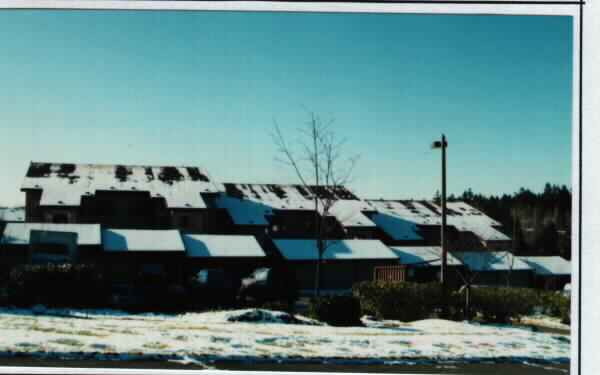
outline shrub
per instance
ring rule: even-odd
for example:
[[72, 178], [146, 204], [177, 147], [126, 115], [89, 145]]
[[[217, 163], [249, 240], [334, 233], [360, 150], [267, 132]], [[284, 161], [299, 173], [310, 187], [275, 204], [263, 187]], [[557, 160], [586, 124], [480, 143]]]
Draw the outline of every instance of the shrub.
[[44, 264], [40, 265], [25, 265], [14, 268], [10, 274], [8, 288], [8, 298], [11, 304], [19, 306], [31, 306], [37, 304], [41, 304], [51, 307], [95, 307], [104, 306], [107, 300], [107, 294], [103, 281], [101, 272], [93, 265], [75, 264]]
[[394, 281], [366, 281], [354, 285], [353, 290], [354, 294], [360, 298], [362, 313], [376, 316], [383, 319], [391, 319], [405, 321], [414, 321], [428, 318], [440, 312], [443, 306], [450, 306], [447, 312], [451, 317], [462, 318], [463, 310], [459, 296], [453, 293], [449, 293], [446, 302], [442, 300], [441, 288], [438, 282], [425, 283]]
[[346, 295], [328, 295], [314, 298], [311, 304], [311, 314], [317, 319], [334, 326], [352, 326], [361, 325], [360, 316], [361, 318], [361, 311], [359, 299], [355, 297]]
[[555, 317], [559, 317], [565, 324], [570, 324], [570, 315], [571, 301], [570, 296], [565, 296], [555, 291], [539, 291], [538, 293], [536, 307], [540, 309], [542, 313]]
[[472, 289], [472, 310], [479, 313], [484, 321], [497, 322], [509, 322], [510, 318], [519, 318], [520, 316], [533, 313], [537, 300], [535, 292], [530, 289], [522, 288], [498, 287], [477, 287]]

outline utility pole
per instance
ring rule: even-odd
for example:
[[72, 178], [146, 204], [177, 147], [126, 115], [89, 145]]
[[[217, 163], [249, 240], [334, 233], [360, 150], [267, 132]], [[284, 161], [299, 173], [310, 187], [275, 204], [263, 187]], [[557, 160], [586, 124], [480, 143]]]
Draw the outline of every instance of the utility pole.
[[441, 214], [442, 218], [441, 231], [441, 241], [442, 261], [440, 277], [442, 292], [442, 297], [446, 304], [447, 286], [447, 258], [446, 235], [446, 215], [447, 217], [446, 208], [446, 154], [447, 142], [444, 134], [442, 134], [441, 141], [436, 141], [432, 144], [432, 148], [441, 148], [441, 152], [442, 156], [441, 161], [442, 165], [441, 172], [442, 185], [441, 198]]

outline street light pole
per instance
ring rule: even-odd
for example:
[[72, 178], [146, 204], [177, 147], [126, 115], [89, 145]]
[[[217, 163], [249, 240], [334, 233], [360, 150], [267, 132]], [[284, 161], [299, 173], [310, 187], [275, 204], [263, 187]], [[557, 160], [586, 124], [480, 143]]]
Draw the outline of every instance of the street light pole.
[[445, 135], [442, 134], [442, 142], [441, 146], [442, 160], [442, 184], [441, 201], [442, 215], [441, 238], [442, 261], [441, 272], [441, 280], [443, 291], [445, 294], [447, 282], [447, 259], [446, 236], [446, 168], [446, 150], [447, 144], [446, 140]]
[[442, 157], [441, 164], [442, 162], [441, 174], [442, 180], [441, 203], [441, 211], [442, 221], [440, 238], [442, 255], [442, 262], [440, 275], [440, 279], [442, 291], [442, 298], [446, 301], [447, 287], [447, 259], [446, 236], [446, 218], [447, 214], [446, 209], [446, 153], [447, 143], [445, 135], [443, 133], [441, 141], [436, 141], [432, 144], [432, 148], [441, 148]]

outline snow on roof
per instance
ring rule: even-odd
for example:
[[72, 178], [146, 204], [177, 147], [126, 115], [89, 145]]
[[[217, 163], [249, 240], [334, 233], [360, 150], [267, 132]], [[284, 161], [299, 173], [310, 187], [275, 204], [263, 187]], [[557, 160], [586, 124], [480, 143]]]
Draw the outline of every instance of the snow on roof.
[[255, 225], [268, 226], [269, 223], [265, 217], [273, 214], [272, 208], [261, 203], [249, 200], [245, 200], [234, 197], [230, 197], [222, 193], [216, 197], [216, 207], [226, 209], [233, 221], [237, 225]]
[[533, 270], [530, 266], [508, 251], [490, 252], [492, 251], [474, 251], [472, 252], [452, 252], [452, 254], [460, 260], [473, 271], [502, 271]]
[[100, 235], [101, 229], [99, 224], [65, 224], [43, 223], [7, 223], [4, 232], [3, 237], [0, 241], [3, 244], [21, 244], [25, 245], [29, 244], [30, 238], [30, 233], [32, 230], [43, 231], [66, 232], [72, 232], [77, 233], [77, 241], [78, 245], [100, 245], [101, 241]]
[[[501, 224], [464, 202], [447, 202], [447, 224], [454, 227], [461, 232], [472, 232], [478, 237], [485, 240], [507, 241], [511, 239], [496, 229]], [[405, 221], [419, 225], [441, 225], [441, 207], [433, 201], [412, 201], [390, 200], [369, 200], [368, 202], [381, 214], [399, 218]], [[386, 224], [380, 224], [383, 230], [395, 239], [403, 239], [402, 237], [410, 234], [405, 225], [392, 225], [390, 218], [378, 218]]]
[[[441, 266], [441, 262], [442, 254], [441, 247], [437, 246], [420, 246], [416, 247], [391, 247], [391, 250], [400, 258], [399, 263], [402, 264], [408, 264], [423, 263], [422, 266]], [[458, 259], [449, 252], [447, 252], [447, 265], [452, 266], [461, 266], [462, 264], [459, 259]]]
[[246, 235], [202, 235], [184, 234], [182, 237], [187, 252], [187, 256], [192, 257], [265, 257], [265, 253], [256, 240], [254, 236]]
[[25, 207], [0, 207], [0, 221], [16, 221], [23, 222], [25, 219]]
[[[217, 207], [227, 209], [235, 224], [242, 225], [270, 225], [266, 217], [274, 214], [274, 210], [298, 210], [305, 211], [314, 210], [314, 194], [323, 199], [333, 199], [333, 204], [329, 211], [330, 216], [335, 216], [342, 225], [347, 226], [374, 227], [374, 223], [361, 212], [375, 210], [369, 203], [361, 200], [346, 188], [342, 186], [331, 187], [325, 186], [286, 185], [264, 184], [250, 184], [224, 183], [226, 193], [219, 195], [216, 200]], [[322, 212], [322, 204], [319, 211]]]
[[102, 231], [102, 244], [105, 251], [112, 252], [143, 251], [167, 251], [184, 252], [185, 248], [180, 234], [178, 230], [144, 230], [122, 229], [107, 229]]
[[391, 215], [384, 213], [377, 213], [372, 216], [371, 220], [393, 239], [396, 240], [424, 240], [417, 232], [417, 226], [414, 222], [403, 219], [397, 216]]
[[533, 268], [536, 274], [541, 275], [571, 275], [571, 262], [559, 256], [519, 256], [518, 258], [526, 263]]
[[335, 216], [339, 223], [346, 227], [376, 227], [375, 223], [364, 214], [363, 211], [374, 211], [374, 208], [367, 202], [360, 200], [338, 200], [334, 202], [329, 211], [330, 215]]
[[99, 190], [116, 191], [138, 191], [149, 192], [152, 198], [164, 198], [169, 208], [206, 208], [205, 202], [199, 193], [212, 193], [224, 190], [221, 186], [211, 181], [205, 170], [197, 167], [143, 166], [43, 163], [32, 162], [22, 185], [21, 189], [43, 189], [40, 205], [45, 206], [79, 206], [81, 202], [81, 197], [93, 195]]
[[[397, 259], [397, 255], [381, 242], [378, 240], [329, 240], [323, 258], [324, 260], [349, 259]], [[318, 253], [316, 240], [312, 239], [275, 239], [273, 241], [283, 256], [288, 260], [314, 260], [318, 259]]]

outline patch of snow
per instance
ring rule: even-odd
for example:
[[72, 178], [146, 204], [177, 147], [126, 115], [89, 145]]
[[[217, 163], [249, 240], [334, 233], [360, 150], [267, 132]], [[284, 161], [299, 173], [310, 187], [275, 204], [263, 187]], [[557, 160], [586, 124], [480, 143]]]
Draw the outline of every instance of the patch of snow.
[[186, 251], [187, 256], [192, 257], [266, 257], [265, 253], [256, 240], [254, 236], [246, 235], [206, 235], [184, 234], [182, 236]]
[[[402, 247], [392, 246], [391, 250], [398, 255], [400, 264], [418, 264], [423, 267], [430, 266], [441, 266], [442, 251], [440, 246], [426, 246]], [[458, 266], [462, 265], [461, 261], [448, 252], [447, 255], [447, 265], [454, 266]]]
[[77, 233], [77, 241], [78, 245], [99, 245], [101, 242], [101, 229], [99, 224], [66, 224], [44, 223], [31, 223], [7, 223], [0, 243], [7, 244], [21, 244], [25, 245], [29, 244], [32, 229], [33, 230], [39, 231], [62, 232], [70, 232]]
[[185, 248], [180, 234], [178, 230], [145, 230], [123, 229], [107, 229], [102, 231], [102, 243], [104, 251], [115, 252], [138, 251], [170, 251], [185, 252]]
[[[49, 309], [45, 314], [37, 315], [26, 309], [0, 309], [0, 324], [2, 331], [0, 354], [24, 353], [46, 357], [114, 359], [153, 359], [183, 361], [240, 360], [252, 361], [352, 363], [435, 363], [490, 362], [507, 361], [524, 363], [569, 362], [570, 342], [568, 335], [544, 333], [502, 324], [489, 325], [431, 319], [406, 323], [394, 321], [378, 321], [365, 316], [366, 327], [333, 327], [325, 325], [295, 324], [284, 324], [277, 322], [282, 313], [261, 309], [264, 320], [258, 320], [254, 323], [230, 321], [230, 318], [243, 316], [253, 310], [220, 311], [177, 315], [107, 313], [101, 310], [66, 310], [72, 317], [49, 315], [56, 310]], [[86, 317], [74, 320], [72, 316]], [[270, 324], [255, 323], [264, 321]]]
[[453, 252], [451, 253], [459, 259], [473, 271], [486, 271], [533, 270], [530, 266], [508, 251], [499, 251], [495, 252], [491, 251], [474, 251], [470, 252]]
[[519, 256], [518, 258], [526, 263], [533, 268], [536, 274], [541, 275], [571, 275], [571, 262], [559, 256]]
[[[397, 259], [397, 255], [395, 254], [379, 240], [329, 240], [322, 258], [326, 260], [361, 259]], [[314, 260], [318, 259], [317, 241], [312, 239], [274, 239], [273, 242], [286, 260]]]

